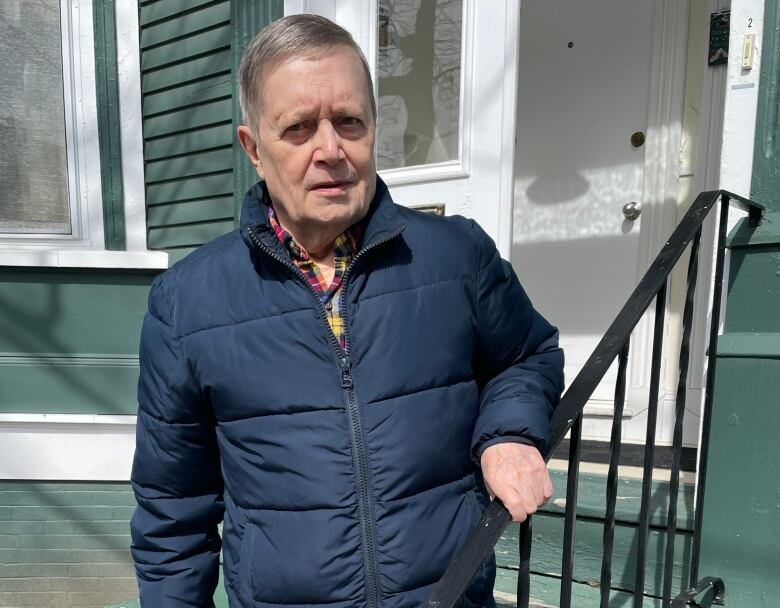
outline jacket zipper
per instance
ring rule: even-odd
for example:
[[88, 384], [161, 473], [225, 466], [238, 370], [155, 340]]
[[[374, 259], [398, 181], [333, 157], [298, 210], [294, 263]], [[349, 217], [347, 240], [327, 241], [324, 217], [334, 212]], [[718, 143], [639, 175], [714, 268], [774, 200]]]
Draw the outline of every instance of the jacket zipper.
[[371, 515], [371, 503], [368, 482], [368, 462], [358, 403], [356, 397], [350, 357], [350, 332], [346, 304], [346, 295], [349, 276], [356, 262], [368, 251], [397, 237], [404, 229], [403, 225], [390, 235], [360, 250], [351, 261], [342, 278], [340, 298], [340, 310], [344, 326], [345, 336], [345, 349], [342, 348], [328, 321], [326, 310], [319, 297], [300, 270], [290, 259], [286, 260], [263, 244], [251, 226], [246, 229], [252, 241], [264, 252], [292, 272], [295, 277], [303, 282], [309, 290], [317, 303], [321, 319], [327, 328], [330, 342], [340, 366], [342, 390], [345, 394], [357, 472], [357, 488], [360, 523], [364, 549], [363, 553], [366, 576], [366, 594], [369, 608], [381, 608], [381, 603], [376, 558], [376, 546], [373, 523]]

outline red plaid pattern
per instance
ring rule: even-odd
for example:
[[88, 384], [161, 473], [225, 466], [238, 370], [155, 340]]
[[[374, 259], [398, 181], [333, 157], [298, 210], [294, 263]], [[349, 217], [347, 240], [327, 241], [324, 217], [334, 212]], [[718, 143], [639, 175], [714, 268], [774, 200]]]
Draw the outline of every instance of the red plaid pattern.
[[358, 249], [360, 229], [356, 226], [338, 236], [334, 242], [333, 247], [335, 272], [332, 280], [329, 285], [324, 277], [320, 268], [310, 257], [308, 253], [278, 221], [273, 207], [269, 205], [269, 220], [280, 242], [288, 252], [292, 260], [301, 271], [325, 308], [329, 324], [341, 347], [346, 350], [346, 334], [343, 317], [340, 308], [340, 295], [343, 276]]

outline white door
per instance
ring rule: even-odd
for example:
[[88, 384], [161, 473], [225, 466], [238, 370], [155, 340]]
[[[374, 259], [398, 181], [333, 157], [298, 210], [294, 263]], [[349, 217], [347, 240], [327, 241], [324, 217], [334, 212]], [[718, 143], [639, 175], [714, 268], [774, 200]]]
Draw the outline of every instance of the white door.
[[509, 257], [511, 245], [511, 210], [514, 137], [518, 4], [515, 0], [286, 0], [285, 13], [316, 13], [332, 19], [350, 31], [372, 65], [378, 104], [377, 161], [381, 177], [387, 182], [396, 203], [411, 206], [444, 205], [445, 214], [460, 214], [475, 218], [497, 243], [503, 256]]
[[[522, 0], [520, 32], [512, 262], [537, 307], [561, 329], [561, 342], [565, 350], [567, 383], [572, 381], [632, 291], [671, 225], [662, 215], [674, 215], [674, 197], [670, 206], [663, 187], [665, 166], [678, 169], [673, 132], [677, 130], [676, 147], [679, 152], [679, 124], [654, 125], [663, 114], [657, 100], [663, 95], [681, 111], [682, 101], [679, 74], [659, 77], [664, 62], [685, 61], [668, 56], [671, 33], [679, 33], [687, 18], [686, 2], [657, 0]], [[632, 338], [632, 370], [629, 374], [628, 418], [646, 408], [648, 345], [644, 334]], [[612, 415], [615, 365], [585, 410], [596, 416]], [[609, 418], [585, 420], [585, 437], [609, 439]], [[624, 215], [623, 206], [633, 203], [643, 204], [642, 214], [632, 220]], [[643, 437], [644, 424], [637, 427], [634, 439]], [[664, 120], [672, 122], [673, 109], [667, 109]]]

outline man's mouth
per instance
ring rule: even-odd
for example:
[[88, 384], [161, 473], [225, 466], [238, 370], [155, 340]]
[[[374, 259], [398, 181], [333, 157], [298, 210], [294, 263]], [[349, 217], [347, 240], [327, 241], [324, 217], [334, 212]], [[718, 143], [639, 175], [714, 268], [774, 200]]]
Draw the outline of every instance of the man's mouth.
[[338, 181], [334, 180], [334, 181], [321, 182], [313, 185], [311, 188], [312, 191], [327, 192], [333, 191], [336, 192], [340, 192], [345, 190], [351, 186], [353, 182], [345, 180], [343, 181]]

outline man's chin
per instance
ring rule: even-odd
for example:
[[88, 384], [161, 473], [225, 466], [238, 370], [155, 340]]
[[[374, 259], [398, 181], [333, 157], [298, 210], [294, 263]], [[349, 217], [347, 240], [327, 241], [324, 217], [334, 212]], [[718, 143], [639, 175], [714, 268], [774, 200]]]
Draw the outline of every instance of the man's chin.
[[313, 201], [316, 204], [311, 207], [317, 208], [316, 221], [321, 224], [343, 223], [347, 221], [350, 225], [360, 220], [367, 212], [370, 202], [359, 200], [359, 196], [355, 196], [356, 192], [352, 191], [340, 196], [330, 196], [332, 195], [319, 196], [314, 193]]

